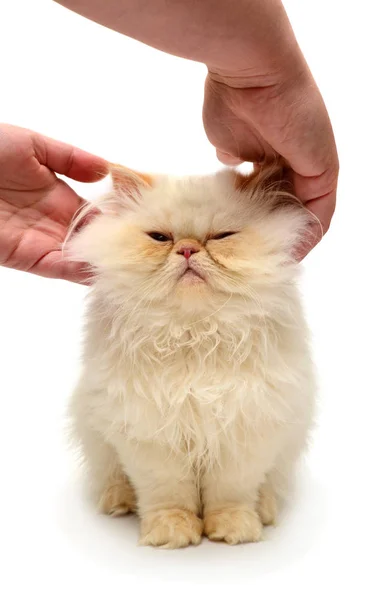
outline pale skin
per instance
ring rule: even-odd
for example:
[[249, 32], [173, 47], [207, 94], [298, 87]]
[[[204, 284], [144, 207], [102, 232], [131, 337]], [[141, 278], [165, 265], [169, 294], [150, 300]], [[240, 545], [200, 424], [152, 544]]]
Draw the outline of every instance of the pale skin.
[[[185, 0], [64, 0], [60, 4], [108, 27], [166, 52], [207, 64], [208, 72], [205, 88], [204, 117], [205, 130], [221, 161], [231, 165], [245, 161], [258, 162], [267, 154], [281, 154], [291, 167], [297, 195], [317, 217], [321, 224], [298, 254], [300, 259], [317, 243], [328, 229], [335, 207], [338, 170], [338, 159], [332, 128], [324, 103], [297, 43], [282, 4], [279, 0], [202, 0], [195, 2]], [[71, 188], [55, 177], [57, 172], [79, 181], [94, 181], [107, 174], [108, 166], [104, 160], [62, 143], [32, 132], [7, 125], [0, 125], [0, 264], [44, 276], [79, 281], [85, 279], [85, 265], [66, 263], [61, 259], [60, 248], [73, 215], [81, 203]]]

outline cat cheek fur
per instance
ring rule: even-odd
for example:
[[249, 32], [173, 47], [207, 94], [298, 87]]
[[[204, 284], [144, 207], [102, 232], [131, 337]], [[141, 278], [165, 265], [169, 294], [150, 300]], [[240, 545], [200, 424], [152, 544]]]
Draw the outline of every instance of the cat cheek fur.
[[[281, 260], [286, 260], [287, 256], [280, 252], [276, 252], [272, 245], [270, 245], [260, 232], [250, 228], [247, 228], [231, 238], [227, 238], [223, 243], [216, 241], [209, 243], [209, 251], [211, 256], [219, 267], [221, 271], [221, 276], [225, 275], [236, 280], [238, 285], [245, 282], [257, 286], [261, 286], [268, 282], [270, 273], [278, 266]], [[263, 277], [267, 275], [266, 279]]]
[[138, 226], [128, 220], [114, 216], [101, 215], [84, 228], [81, 234], [76, 235], [68, 244], [68, 253], [73, 259], [90, 262], [100, 273], [113, 274], [121, 270], [124, 274], [141, 273], [145, 274], [151, 273], [163, 265], [170, 251], [170, 244], [157, 244]]

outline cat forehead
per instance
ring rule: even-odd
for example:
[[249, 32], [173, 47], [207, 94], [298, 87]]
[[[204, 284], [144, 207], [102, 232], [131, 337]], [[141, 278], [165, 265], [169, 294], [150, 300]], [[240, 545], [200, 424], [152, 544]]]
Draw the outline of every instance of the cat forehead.
[[221, 202], [234, 191], [233, 185], [230, 177], [217, 176], [194, 177], [164, 177], [156, 178], [155, 185], [145, 192], [150, 195], [152, 200], [159, 201], [161, 206], [167, 205], [168, 206], [173, 203], [178, 204], [185, 204], [188, 206], [200, 207], [208, 203], [211, 198], [216, 203]]
[[228, 226], [233, 227], [245, 221], [245, 202], [243, 198], [243, 194], [237, 191], [234, 186], [234, 179], [230, 173], [222, 173], [218, 176], [177, 178], [162, 177], [155, 180], [154, 186], [143, 191], [142, 211], [145, 217], [150, 217], [174, 228], [179, 228], [186, 224], [191, 223], [194, 229], [206, 230], [215, 227]]

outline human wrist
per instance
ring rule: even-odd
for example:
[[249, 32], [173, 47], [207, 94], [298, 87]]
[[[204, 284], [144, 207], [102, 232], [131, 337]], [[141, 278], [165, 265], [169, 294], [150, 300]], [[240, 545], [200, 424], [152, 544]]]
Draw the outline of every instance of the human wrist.
[[313, 77], [302, 53], [296, 41], [291, 41], [286, 44], [285, 49], [279, 49], [269, 61], [261, 52], [261, 46], [258, 50], [254, 49], [249, 53], [247, 63], [235, 64], [229, 64], [229, 60], [215, 64], [205, 63], [210, 77], [215, 82], [227, 85], [233, 88], [252, 88], [257, 87], [284, 86], [291, 87], [295, 84], [299, 87], [313, 85]]
[[247, 10], [251, 7], [251, 18], [245, 18], [239, 21], [234, 31], [230, 30], [221, 34], [217, 44], [212, 44], [210, 48], [210, 56], [204, 60], [211, 78], [216, 81], [234, 87], [242, 88], [251, 87], [264, 87], [286, 81], [296, 79], [309, 81], [312, 77], [304, 57], [299, 46], [281, 0], [258, 0], [254, 2], [246, 2]]

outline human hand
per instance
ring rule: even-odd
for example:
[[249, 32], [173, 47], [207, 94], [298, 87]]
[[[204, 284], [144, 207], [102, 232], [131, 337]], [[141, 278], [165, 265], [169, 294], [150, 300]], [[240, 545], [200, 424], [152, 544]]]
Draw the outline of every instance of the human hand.
[[281, 155], [292, 169], [295, 192], [321, 224], [314, 228], [304, 247], [297, 250], [300, 259], [319, 241], [329, 227], [335, 206], [338, 171], [338, 158], [331, 125], [323, 101], [303, 56], [281, 0], [185, 0], [178, 2], [162, 2], [158, 0], [113, 0], [108, 4], [106, 0], [56, 0], [60, 3], [101, 24], [169, 53], [203, 63], [210, 69], [205, 88], [204, 121], [206, 132], [211, 142], [217, 149], [219, 158], [228, 165], [244, 161], [259, 162], [265, 154]]
[[271, 77], [252, 76], [248, 79], [239, 76], [221, 75], [209, 72], [206, 82], [203, 114], [205, 129], [210, 141], [216, 148], [219, 159], [225, 164], [234, 165], [244, 161], [259, 162], [265, 155], [280, 154], [291, 168], [295, 193], [318, 220], [303, 246], [297, 249], [297, 256], [300, 260], [317, 244], [329, 227], [335, 207], [338, 172], [338, 157], [331, 125], [323, 100], [306, 65], [302, 62], [302, 71], [283, 76], [283, 71]]
[[108, 165], [104, 160], [79, 149], [28, 130], [9, 125], [0, 125], [0, 265], [13, 268], [47, 277], [58, 278], [79, 282], [85, 279], [87, 266], [62, 259], [61, 246], [66, 236], [70, 222], [83, 201], [67, 184], [56, 176], [55, 171], [77, 181], [86, 182], [98, 181], [108, 173]]

